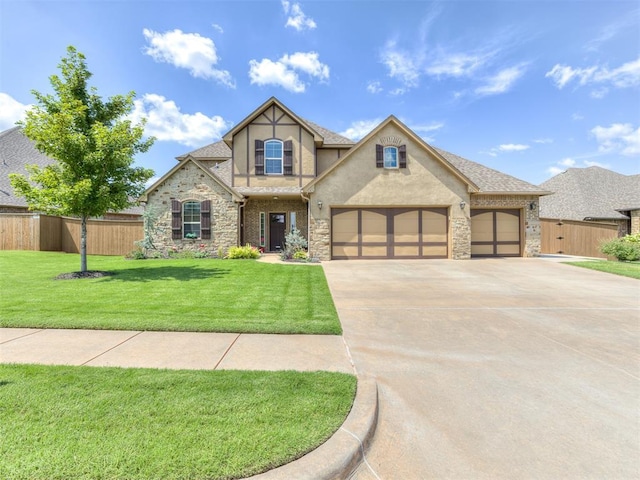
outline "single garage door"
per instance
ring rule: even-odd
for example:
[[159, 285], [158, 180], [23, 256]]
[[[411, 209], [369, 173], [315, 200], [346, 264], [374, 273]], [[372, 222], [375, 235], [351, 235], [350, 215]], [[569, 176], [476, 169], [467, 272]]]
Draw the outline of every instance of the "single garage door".
[[332, 259], [416, 258], [448, 258], [448, 224], [446, 208], [333, 208], [331, 213]]
[[506, 257], [521, 256], [521, 237], [520, 210], [514, 209], [473, 209], [471, 213], [471, 255], [478, 257], [490, 257], [499, 256]]

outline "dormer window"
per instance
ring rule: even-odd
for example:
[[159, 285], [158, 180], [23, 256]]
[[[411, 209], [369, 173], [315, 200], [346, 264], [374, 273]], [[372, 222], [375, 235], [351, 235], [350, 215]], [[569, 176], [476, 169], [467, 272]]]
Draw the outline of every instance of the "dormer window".
[[283, 143], [278, 140], [269, 140], [264, 143], [265, 153], [265, 172], [267, 175], [272, 174], [283, 174]]
[[397, 147], [391, 146], [385, 146], [384, 149], [384, 168], [398, 168], [398, 151]]

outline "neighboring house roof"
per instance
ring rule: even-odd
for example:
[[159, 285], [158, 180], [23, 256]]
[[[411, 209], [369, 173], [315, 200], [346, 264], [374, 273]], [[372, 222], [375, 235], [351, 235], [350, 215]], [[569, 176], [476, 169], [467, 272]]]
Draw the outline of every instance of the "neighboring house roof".
[[438, 148], [433, 147], [439, 154], [478, 186], [480, 194], [520, 194], [547, 195], [552, 192], [514, 177]]
[[[34, 142], [29, 139], [24, 133], [21, 127], [17, 126], [0, 133], [0, 206], [22, 207], [26, 209], [28, 206], [24, 198], [16, 196], [9, 179], [9, 174], [14, 173], [22, 174], [28, 177], [29, 175], [26, 169], [26, 165], [36, 165], [42, 168], [55, 162], [55, 160], [45, 155], [36, 149]], [[141, 215], [145, 209], [139, 206], [135, 206], [113, 213], [118, 214]]]
[[55, 161], [38, 151], [31, 140], [25, 135], [20, 127], [15, 127], [0, 133], [0, 205], [4, 206], [21, 207], [28, 207], [24, 198], [16, 196], [10, 182], [8, 174], [12, 173], [16, 173], [28, 176], [25, 166], [33, 164], [42, 167], [53, 163]]
[[640, 175], [625, 175], [595, 166], [585, 168], [572, 168], [553, 177], [539, 186], [556, 193], [540, 199], [540, 217], [568, 220], [587, 220], [592, 219], [607, 220], [614, 220], [627, 219], [627, 216], [618, 211], [640, 210]]

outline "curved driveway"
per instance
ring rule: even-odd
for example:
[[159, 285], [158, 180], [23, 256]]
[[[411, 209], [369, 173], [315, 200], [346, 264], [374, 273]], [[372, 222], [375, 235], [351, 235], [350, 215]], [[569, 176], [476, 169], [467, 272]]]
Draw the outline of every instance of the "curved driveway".
[[379, 385], [380, 407], [378, 428], [367, 457], [370, 468], [363, 464], [353, 478], [360, 480], [380, 479], [533, 479], [640, 478], [640, 281], [573, 267], [542, 259], [490, 259], [466, 261], [427, 260], [409, 261], [336, 261], [323, 264], [357, 371], [375, 377]]

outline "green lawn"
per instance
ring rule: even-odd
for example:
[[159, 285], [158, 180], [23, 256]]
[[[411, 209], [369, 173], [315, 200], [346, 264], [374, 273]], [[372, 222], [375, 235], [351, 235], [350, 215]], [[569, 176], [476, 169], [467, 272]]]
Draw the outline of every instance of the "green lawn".
[[572, 265], [580, 267], [614, 274], [633, 278], [640, 279], [640, 262], [628, 262], [606, 261], [581, 261], [577, 262], [562, 262]]
[[79, 267], [79, 255], [47, 252], [0, 251], [0, 327], [71, 328], [260, 333], [341, 334], [341, 328], [322, 268], [305, 265], [284, 265], [263, 263], [250, 260], [215, 260], [211, 259], [169, 260], [126, 260], [121, 257], [89, 256], [88, 269], [110, 271], [113, 276], [93, 279], [55, 280], [58, 274], [77, 271]]
[[123, 479], [235, 479], [259, 473], [296, 459], [321, 444], [337, 430], [347, 416], [355, 396], [356, 380], [352, 375], [328, 372], [305, 372], [170, 371], [163, 370], [19, 365], [0, 365], [0, 478], [16, 480]]

